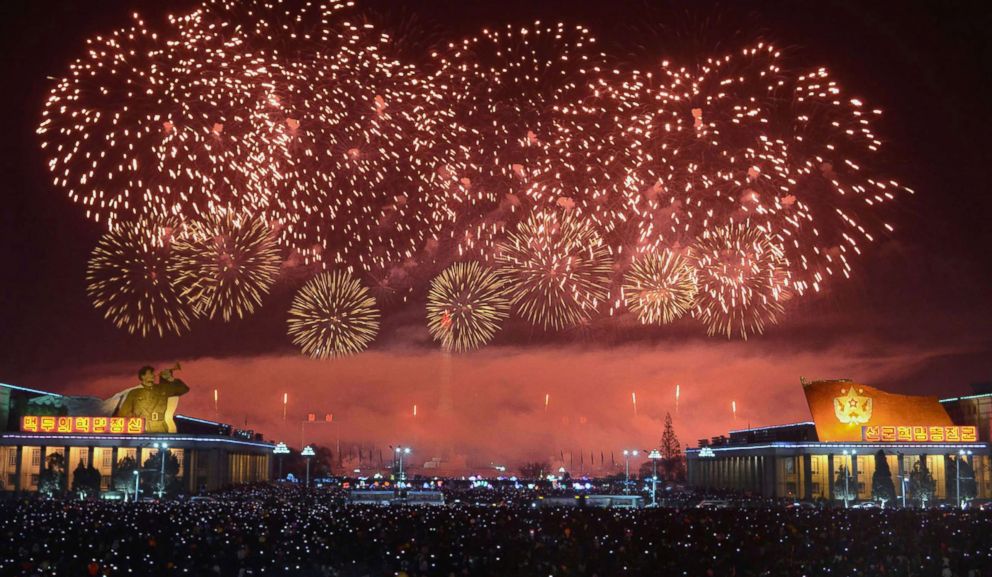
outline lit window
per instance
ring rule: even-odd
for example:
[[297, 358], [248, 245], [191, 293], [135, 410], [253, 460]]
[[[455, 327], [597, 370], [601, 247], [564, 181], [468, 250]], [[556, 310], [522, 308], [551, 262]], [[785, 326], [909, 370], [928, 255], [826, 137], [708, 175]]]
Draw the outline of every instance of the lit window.
[[40, 466], [41, 462], [41, 447], [37, 447], [32, 449], [32, 466]]

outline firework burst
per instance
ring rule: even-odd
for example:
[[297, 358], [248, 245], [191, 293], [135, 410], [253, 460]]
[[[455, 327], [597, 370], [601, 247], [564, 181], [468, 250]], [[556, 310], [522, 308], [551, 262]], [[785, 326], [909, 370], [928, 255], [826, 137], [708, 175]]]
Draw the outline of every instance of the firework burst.
[[482, 347], [492, 339], [509, 313], [509, 300], [503, 280], [494, 271], [475, 262], [452, 264], [432, 281], [428, 295], [427, 308], [428, 329], [435, 341], [439, 341], [445, 350], [459, 352], [469, 351]]
[[[821, 291], [829, 278], [852, 276], [854, 257], [891, 228], [884, 211], [907, 188], [877, 174], [874, 158], [882, 143], [874, 128], [880, 113], [843, 88], [824, 67], [796, 72], [777, 48], [762, 42], [725, 55], [678, 63], [668, 59], [638, 71], [603, 54], [589, 28], [537, 22], [489, 29], [438, 48], [420, 67], [402, 60], [394, 38], [353, 14], [351, 0], [201, 0], [191, 11], [149, 27], [138, 15], [128, 27], [94, 38], [47, 94], [38, 131], [54, 184], [110, 232], [91, 262], [91, 296], [110, 319], [136, 333], [184, 331], [193, 312], [173, 292], [173, 275], [182, 275], [182, 292], [202, 313], [227, 319], [254, 311], [272, 282], [275, 238], [302, 271], [342, 267], [362, 272], [377, 294], [405, 301], [429, 277], [430, 265], [470, 257], [498, 269], [516, 313], [546, 330], [588, 326], [608, 295], [612, 260], [632, 264], [610, 306], [611, 315], [625, 302], [644, 324], [666, 324], [692, 308], [713, 333], [748, 337], [779, 317], [783, 298]], [[176, 271], [161, 273], [156, 258], [173, 259], [167, 243], [147, 238], [148, 222], [197, 222], [204, 213], [214, 216], [178, 237]], [[452, 351], [473, 348], [493, 335], [467, 324], [437, 338]], [[318, 356], [349, 348], [327, 331], [310, 347]], [[156, 271], [146, 291], [134, 275], [104, 274], [112, 268]], [[668, 248], [694, 244], [693, 257], [674, 257]], [[241, 219], [248, 214], [271, 227], [272, 235]], [[324, 291], [345, 280], [335, 275], [320, 280]], [[131, 285], [118, 296], [110, 287], [116, 282]], [[700, 291], [692, 303], [690, 276]]]
[[174, 270], [174, 259], [171, 249], [172, 228], [143, 221], [132, 223], [122, 223], [102, 236], [92, 253], [87, 268], [87, 293], [96, 309], [100, 311], [119, 328], [126, 328], [129, 333], [144, 336], [156, 332], [161, 337], [167, 333], [180, 334], [189, 330], [189, 322], [196, 314], [181, 295], [177, 276]]
[[767, 233], [745, 223], [725, 227], [706, 233], [696, 241], [691, 250], [698, 281], [697, 313], [711, 335], [722, 334], [730, 338], [735, 332], [745, 341], [750, 334], [761, 334], [767, 324], [775, 324], [784, 311], [782, 303], [790, 297], [786, 263], [781, 246]]
[[904, 188], [894, 181], [877, 178], [867, 168], [881, 144], [872, 126], [882, 111], [868, 108], [861, 100], [847, 95], [824, 67], [800, 74], [787, 69], [780, 51], [764, 43], [718, 58], [708, 58], [694, 66], [680, 66], [667, 61], [655, 69], [596, 80], [594, 91], [617, 114], [615, 142], [632, 156], [622, 182], [628, 200], [611, 217], [634, 223], [640, 247], [655, 247], [688, 240], [721, 227], [746, 222], [779, 237], [792, 274], [792, 289], [798, 293], [819, 291], [826, 278], [836, 274], [851, 276], [851, 257], [882, 232], [893, 230], [879, 213], [879, 206], [891, 201]]
[[368, 290], [347, 271], [338, 270], [320, 273], [304, 285], [294, 298], [289, 312], [288, 333], [294, 344], [301, 348], [303, 353], [313, 358], [331, 358], [356, 354], [366, 349], [378, 332], [380, 314]]
[[249, 315], [259, 306], [278, 276], [282, 259], [269, 227], [257, 219], [238, 220], [228, 215], [194, 222], [187, 225], [173, 244], [175, 273], [183, 292], [183, 296], [199, 313], [212, 319], [219, 314], [226, 322], [235, 316], [243, 318]]
[[547, 186], [554, 160], [565, 148], [559, 123], [570, 120], [567, 114], [556, 120], [554, 108], [577, 98], [584, 88], [584, 76], [599, 68], [600, 55], [593, 51], [597, 41], [586, 27], [536, 22], [522, 27], [509, 25], [503, 28], [483, 30], [480, 34], [449, 45], [434, 55], [433, 83], [446, 95], [444, 113], [449, 127], [437, 139], [436, 169], [430, 176], [446, 193], [445, 207], [460, 225], [448, 228], [461, 254], [473, 254], [488, 260], [495, 242], [533, 210], [557, 209], [561, 190]]
[[518, 225], [517, 230], [498, 246], [496, 258], [511, 290], [511, 302], [517, 314], [534, 324], [544, 328], [557, 330], [587, 322], [607, 297], [612, 261], [607, 248], [590, 224], [571, 212], [545, 211], [535, 213]]
[[668, 324], [681, 317], [692, 309], [697, 289], [694, 269], [687, 259], [672, 250], [664, 250], [659, 252], [646, 254], [635, 260], [624, 277], [623, 292], [627, 308], [634, 313], [642, 324]]

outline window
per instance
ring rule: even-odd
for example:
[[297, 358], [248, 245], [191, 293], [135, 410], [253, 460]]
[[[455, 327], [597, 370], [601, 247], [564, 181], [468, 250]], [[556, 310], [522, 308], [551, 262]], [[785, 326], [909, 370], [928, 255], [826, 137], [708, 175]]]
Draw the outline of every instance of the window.
[[39, 482], [39, 475], [35, 474], [31, 474], [31, 486], [38, 486]]
[[[32, 449], [32, 456], [31, 460], [32, 466], [40, 466], [41, 462], [41, 447], [36, 447]], [[32, 483], [35, 484], [37, 483]]]
[[12, 448], [8, 450], [8, 467], [16, 467], [17, 463], [17, 453], [16, 449]]
[[112, 450], [106, 448], [102, 450], [102, 456], [103, 468], [110, 468], [112, 465]]

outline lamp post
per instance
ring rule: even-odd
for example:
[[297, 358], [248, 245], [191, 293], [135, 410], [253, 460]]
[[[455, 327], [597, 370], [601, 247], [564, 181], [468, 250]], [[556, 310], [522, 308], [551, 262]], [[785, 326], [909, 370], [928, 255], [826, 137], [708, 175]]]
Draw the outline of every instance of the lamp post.
[[282, 480], [282, 467], [283, 455], [291, 453], [288, 447], [284, 442], [280, 442], [273, 448], [273, 453], [277, 455], [278, 467], [278, 478]]
[[139, 485], [140, 473], [136, 468], [133, 473], [135, 484], [134, 498], [134, 502], [137, 503], [139, 495]]
[[623, 453], [625, 460], [625, 485], [624, 490], [625, 494], [629, 494], [629, 461], [631, 456], [637, 456], [639, 451], [635, 450], [628, 450], [624, 449]]
[[908, 479], [908, 475], [904, 473], [901, 477], [902, 491], [902, 505], [905, 510], [906, 507], [906, 494]]
[[315, 456], [315, 453], [312, 447], [308, 445], [301, 450], [301, 455], [305, 457], [306, 463], [306, 481], [305, 486], [309, 489], [310, 473], [310, 463], [311, 457]]
[[956, 461], [956, 495], [959, 502], [959, 508], [964, 509], [964, 501], [961, 496], [960, 471], [960, 463], [962, 458], [966, 455], [973, 455], [971, 450], [966, 451], [962, 448], [958, 453], [958, 457]]
[[153, 445], [158, 451], [158, 455], [161, 461], [160, 470], [160, 478], [158, 494], [160, 500], [163, 496], [165, 485], [165, 476], [164, 472], [165, 466], [165, 458], [166, 456], [164, 452], [168, 447], [167, 443], [154, 443]]
[[653, 466], [652, 489], [652, 506], [657, 506], [656, 495], [656, 489], [658, 477], [657, 476], [657, 461], [662, 458], [661, 453], [656, 449], [650, 451], [648, 458], [652, 460]]
[[398, 473], [400, 482], [405, 482], [406, 478], [403, 468], [403, 463], [404, 455], [408, 455], [411, 451], [410, 447], [404, 447], [398, 446], [395, 448], [395, 452], [398, 457], [399, 470]]
[[[845, 465], [845, 487], [844, 502], [845, 508], [848, 508], [849, 490], [850, 469], [851, 465], [851, 461], [848, 461]], [[846, 457], [850, 456], [852, 460], [856, 458], [856, 450], [849, 451], [845, 449], [842, 451], [845, 456]]]

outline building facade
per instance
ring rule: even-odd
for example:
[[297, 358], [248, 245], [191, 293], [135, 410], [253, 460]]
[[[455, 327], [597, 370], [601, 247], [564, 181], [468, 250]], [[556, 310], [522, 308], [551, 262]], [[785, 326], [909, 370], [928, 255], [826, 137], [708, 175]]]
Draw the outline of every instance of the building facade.
[[120, 415], [113, 408], [122, 404], [123, 393], [105, 400], [83, 397], [72, 397], [0, 383], [0, 492], [31, 492], [39, 490], [41, 480], [52, 455], [59, 454], [63, 463], [61, 487], [65, 490], [73, 486], [75, 472], [80, 464], [85, 468], [91, 466], [99, 472], [101, 491], [109, 491], [122, 485], [118, 469], [129, 461], [136, 464], [138, 476], [147, 475], [154, 479], [157, 472], [145, 465], [164, 446], [179, 463], [178, 478], [186, 492], [195, 493], [235, 484], [268, 481], [271, 477], [273, 445], [252, 432], [239, 431], [226, 424], [180, 415], [169, 415], [165, 432], [148, 433], [143, 417]]
[[813, 420], [800, 423], [730, 431], [729, 435], [700, 440], [698, 447], [687, 450], [688, 483], [693, 487], [741, 491], [768, 497], [796, 499], [872, 499], [872, 477], [883, 459], [891, 473], [897, 497], [915, 498], [913, 482], [924, 470], [933, 480], [931, 500], [957, 500], [959, 470], [961, 483], [974, 482], [974, 491], [964, 488], [960, 494], [985, 499], [992, 498], [992, 473], [990, 465], [988, 406], [992, 406], [992, 395], [944, 399], [893, 394], [847, 380], [802, 382]]

